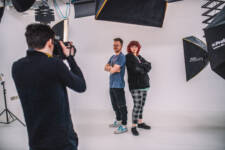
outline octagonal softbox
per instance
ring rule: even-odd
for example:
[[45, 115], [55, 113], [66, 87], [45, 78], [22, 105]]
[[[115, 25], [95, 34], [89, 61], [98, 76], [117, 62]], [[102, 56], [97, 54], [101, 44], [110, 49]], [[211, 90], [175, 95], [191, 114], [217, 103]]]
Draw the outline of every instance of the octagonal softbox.
[[191, 36], [183, 39], [184, 55], [185, 60], [186, 76], [186, 80], [188, 81], [191, 79], [204, 69], [208, 63], [208, 59], [207, 48], [206, 44], [197, 38], [193, 36]]
[[207, 43], [207, 47], [208, 47], [210, 63], [212, 70], [222, 77], [224, 80], [225, 78], [225, 7], [224, 7], [221, 12], [217, 14], [217, 15], [214, 19], [204, 30]]
[[164, 0], [96, 0], [96, 19], [99, 20], [113, 21], [118, 22], [134, 24], [150, 26], [158, 27], [162, 27], [165, 15], [167, 4], [168, 3]]

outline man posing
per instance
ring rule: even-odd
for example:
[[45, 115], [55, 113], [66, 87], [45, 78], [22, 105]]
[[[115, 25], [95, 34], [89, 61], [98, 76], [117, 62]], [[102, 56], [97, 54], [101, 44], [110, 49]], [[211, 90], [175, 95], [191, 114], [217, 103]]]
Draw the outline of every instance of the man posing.
[[[68, 87], [78, 92], [84, 92], [86, 88], [85, 80], [82, 73], [71, 54], [70, 49], [66, 47], [62, 42], [60, 43], [64, 53], [70, 66], [71, 70], [64, 64], [62, 60], [52, 57], [54, 46], [53, 42], [54, 36], [54, 32], [49, 26], [40, 24], [32, 24], [27, 26], [25, 35], [28, 46], [27, 56], [15, 62], [14, 63], [12, 69], [12, 75], [20, 98], [27, 126], [30, 150], [77, 150], [78, 138], [73, 128], [69, 107], [68, 97], [66, 87]], [[73, 55], [75, 49], [71, 49]]]
[[114, 127], [118, 129], [117, 130], [113, 132], [116, 134], [127, 132], [127, 110], [125, 96], [124, 90], [125, 84], [124, 79], [125, 69], [126, 59], [123, 53], [122, 52], [123, 40], [119, 38], [115, 38], [117, 39], [114, 39], [114, 44], [113, 44], [115, 55], [112, 56], [108, 62], [105, 67], [105, 71], [110, 72], [110, 96], [113, 109], [114, 110], [116, 115], [116, 119], [113, 124], [110, 125], [110, 127]]

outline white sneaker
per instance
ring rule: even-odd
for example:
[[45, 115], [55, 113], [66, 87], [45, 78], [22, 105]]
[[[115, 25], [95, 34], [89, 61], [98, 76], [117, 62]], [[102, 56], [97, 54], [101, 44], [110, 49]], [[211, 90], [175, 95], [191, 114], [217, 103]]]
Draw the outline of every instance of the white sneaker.
[[128, 130], [126, 126], [121, 125], [116, 129], [118, 130], [114, 131], [114, 134], [121, 134], [127, 132]]
[[114, 123], [109, 125], [110, 128], [116, 128], [120, 126], [121, 126], [121, 121], [114, 121]]

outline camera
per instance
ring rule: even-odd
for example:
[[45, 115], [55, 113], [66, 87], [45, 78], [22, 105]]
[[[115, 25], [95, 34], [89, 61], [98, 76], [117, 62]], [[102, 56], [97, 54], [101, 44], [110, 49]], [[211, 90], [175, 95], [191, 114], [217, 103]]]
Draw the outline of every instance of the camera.
[[[65, 56], [62, 48], [59, 41], [60, 40], [54, 39], [54, 47], [53, 56], [56, 57], [57, 57], [61, 59], [66, 59], [66, 56]], [[72, 57], [73, 56], [75, 55], [76, 51], [76, 49], [74, 45], [70, 45], [72, 44], [69, 42], [63, 42], [65, 46], [69, 49], [70, 49], [70, 53]], [[74, 49], [74, 51], [73, 55], [71, 54], [71, 50]]]
[[60, 58], [61, 59], [66, 59], [66, 57], [63, 52], [62, 48], [59, 42], [60, 41], [62, 41], [67, 48], [71, 50], [74, 49], [74, 53], [73, 56], [75, 55], [76, 51], [76, 50], [75, 46], [71, 45], [71, 43], [66, 41], [68, 41], [68, 34], [69, 30], [68, 23], [68, 19], [65, 19], [61, 21], [53, 26], [52, 29], [55, 33], [55, 39], [53, 40], [54, 44], [54, 49], [53, 56], [56, 57]]

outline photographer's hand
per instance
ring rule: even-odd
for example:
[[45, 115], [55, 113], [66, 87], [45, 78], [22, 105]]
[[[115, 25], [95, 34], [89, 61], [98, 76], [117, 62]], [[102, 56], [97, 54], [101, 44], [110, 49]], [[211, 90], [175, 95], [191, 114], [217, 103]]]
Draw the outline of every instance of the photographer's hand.
[[70, 46], [68, 47], [66, 47], [64, 43], [61, 41], [60, 40], [60, 44], [62, 48], [63, 52], [66, 57], [73, 56], [74, 56], [75, 50], [73, 46], [72, 48], [73, 43], [72, 42], [68, 42], [70, 43]]

